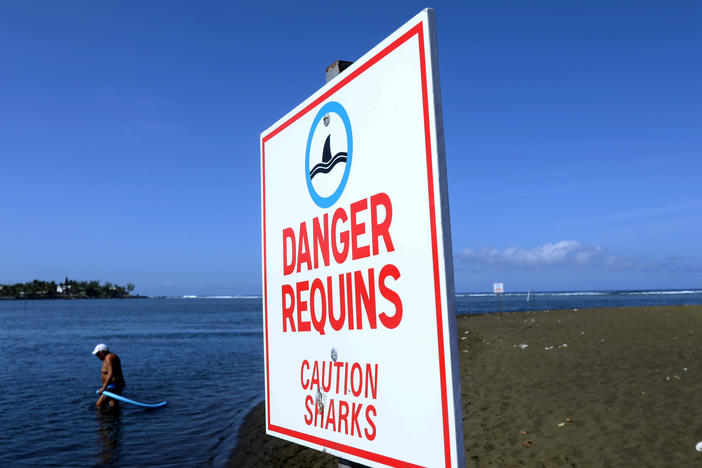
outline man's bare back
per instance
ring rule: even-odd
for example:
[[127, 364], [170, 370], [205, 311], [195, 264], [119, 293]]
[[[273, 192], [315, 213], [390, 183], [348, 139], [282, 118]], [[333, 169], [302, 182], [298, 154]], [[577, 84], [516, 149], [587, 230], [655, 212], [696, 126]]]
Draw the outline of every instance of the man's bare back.
[[[104, 359], [101, 371], [103, 387], [110, 384], [115, 384], [120, 386], [124, 386], [124, 379], [121, 366], [121, 362], [118, 356], [113, 353], [108, 353]], [[110, 373], [112, 376], [111, 382], [109, 378]]]

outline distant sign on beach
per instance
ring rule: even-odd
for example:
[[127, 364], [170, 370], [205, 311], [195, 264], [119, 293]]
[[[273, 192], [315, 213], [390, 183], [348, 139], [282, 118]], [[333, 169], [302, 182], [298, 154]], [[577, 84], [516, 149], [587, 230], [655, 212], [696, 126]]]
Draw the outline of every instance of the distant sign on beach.
[[423, 11], [261, 134], [263, 294], [266, 412], [266, 433], [371, 466], [464, 466], [464, 457], [451, 248], [434, 16], [432, 9]]
[[504, 286], [502, 282], [498, 282], [500, 283], [493, 283], [493, 293], [497, 294], [499, 293], [500, 294], [504, 293]]

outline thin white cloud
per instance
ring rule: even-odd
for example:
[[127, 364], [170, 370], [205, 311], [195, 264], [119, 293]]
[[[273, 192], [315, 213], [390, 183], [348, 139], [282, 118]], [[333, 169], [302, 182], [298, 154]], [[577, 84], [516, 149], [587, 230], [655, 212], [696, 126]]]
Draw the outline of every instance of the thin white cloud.
[[591, 225], [595, 223], [629, 222], [636, 221], [657, 220], [675, 218], [690, 218], [699, 219], [699, 214], [702, 209], [702, 202], [695, 201], [655, 207], [648, 207], [640, 209], [612, 213], [601, 216], [588, 218], [580, 218], [573, 224], [582, 225]]
[[566, 188], [564, 189], [536, 190], [532, 191], [520, 191], [512, 193], [494, 193], [490, 192], [485, 195], [479, 195], [477, 200], [484, 201], [493, 201], [520, 200], [529, 198], [552, 197], [558, 195], [562, 195], [566, 193], [571, 193], [581, 191], [579, 188]]
[[530, 249], [511, 247], [501, 250], [494, 248], [483, 248], [479, 249], [467, 248], [457, 255], [457, 260], [462, 264], [467, 266], [486, 267], [499, 270], [522, 269], [580, 268], [602, 268], [610, 270], [649, 270], [654, 269], [700, 271], [700, 267], [694, 265], [694, 261], [690, 259], [670, 258], [661, 262], [649, 261], [638, 258], [614, 255], [601, 246], [584, 244], [575, 240], [565, 240], [551, 243]]

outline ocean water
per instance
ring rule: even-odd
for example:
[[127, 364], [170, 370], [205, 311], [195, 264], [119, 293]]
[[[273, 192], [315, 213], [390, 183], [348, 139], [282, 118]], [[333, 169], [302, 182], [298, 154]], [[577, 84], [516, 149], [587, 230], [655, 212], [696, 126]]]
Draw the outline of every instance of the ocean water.
[[[223, 466], [236, 441], [237, 431], [246, 413], [263, 397], [262, 321], [261, 298], [168, 298], [112, 300], [0, 301], [0, 466]], [[702, 304], [702, 290], [680, 291], [644, 291], [545, 293], [509, 293], [498, 297], [492, 294], [458, 294], [455, 299], [458, 314], [506, 311], [656, 305]], [[100, 361], [90, 353], [98, 342], [104, 342], [121, 357], [127, 386], [123, 396], [148, 403], [168, 401], [167, 407], [151, 411], [122, 403], [119, 413], [104, 413], [95, 409], [95, 390], [100, 387]]]
[[[247, 411], [263, 397], [263, 366], [260, 298], [219, 300], [197, 299], [172, 299], [0, 301], [0, 466], [174, 466], [222, 466], [235, 442], [237, 429]], [[146, 410], [122, 403], [119, 414], [103, 414], [94, 407], [100, 382], [101, 361], [91, 354], [96, 343], [105, 342], [121, 359], [127, 385], [123, 396], [150, 404], [167, 400], [167, 407], [155, 410]]]

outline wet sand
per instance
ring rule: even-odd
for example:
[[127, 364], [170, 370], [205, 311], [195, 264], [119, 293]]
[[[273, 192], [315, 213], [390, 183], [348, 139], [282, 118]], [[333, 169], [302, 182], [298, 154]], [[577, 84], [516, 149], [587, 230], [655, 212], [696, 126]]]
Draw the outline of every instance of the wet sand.
[[[458, 327], [466, 464], [470, 466], [619, 467], [659, 466], [702, 466], [702, 452], [695, 451], [695, 445], [702, 440], [702, 306], [673, 306], [526, 312], [458, 316]], [[240, 432], [239, 442], [230, 459], [230, 466], [338, 467], [337, 460], [328, 455], [265, 435], [263, 405], [258, 405], [248, 416]]]

